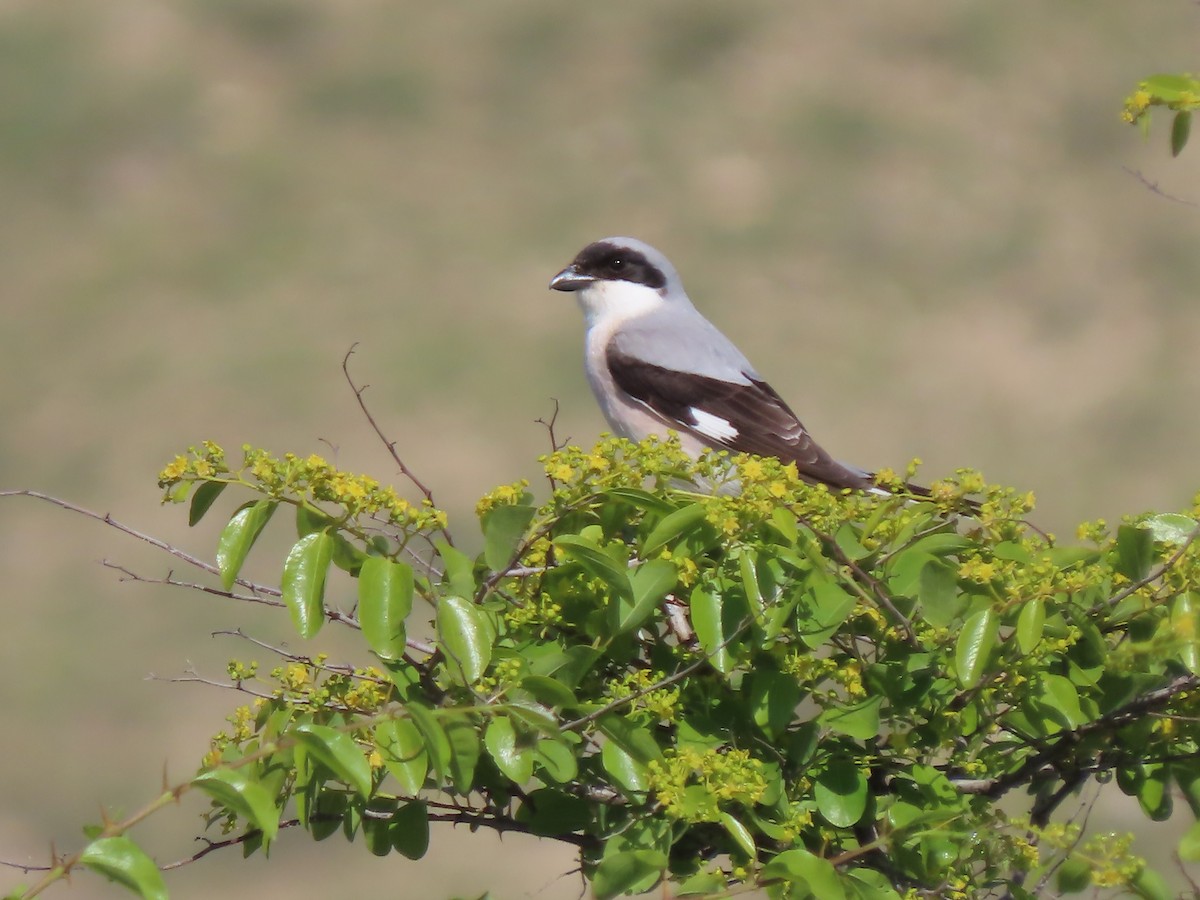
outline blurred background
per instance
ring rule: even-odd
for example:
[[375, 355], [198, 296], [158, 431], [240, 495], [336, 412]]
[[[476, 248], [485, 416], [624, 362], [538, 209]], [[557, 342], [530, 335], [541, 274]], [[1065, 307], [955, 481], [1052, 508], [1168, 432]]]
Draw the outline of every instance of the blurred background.
[[[1200, 484], [1199, 209], [1155, 195], [1126, 168], [1180, 197], [1200, 202], [1200, 146], [1170, 159], [1164, 116], [1147, 142], [1118, 118], [1124, 96], [1148, 73], [1194, 69], [1199, 9], [1192, 3], [871, 0], [852, 4], [693, 0], [606, 4], [272, 0], [107, 0], [103, 5], [9, 0], [0, 15], [0, 488], [40, 488], [211, 558], [221, 515], [188, 532], [184, 508], [160, 507], [155, 473], [177, 452], [202, 439], [326, 455], [345, 467], [403, 483], [359, 412], [338, 368], [346, 352], [380, 423], [450, 514], [460, 543], [478, 547], [473, 501], [494, 484], [536, 475], [548, 436], [536, 421], [561, 401], [558, 434], [588, 444], [604, 427], [581, 374], [581, 319], [570, 298], [545, 287], [585, 242], [613, 233], [644, 237], [673, 258], [697, 304], [741, 346], [833, 454], [869, 468], [923, 458], [927, 478], [967, 465], [1038, 495], [1040, 523], [1069, 538], [1080, 520], [1186, 507]], [[186, 779], [239, 696], [211, 688], [150, 680], [196, 671], [221, 679], [227, 658], [271, 658], [215, 631], [236, 628], [304, 652], [354, 646], [331, 627], [310, 644], [290, 638], [286, 617], [200, 594], [119, 582], [106, 559], [155, 578], [178, 566], [112, 529], [25, 498], [0, 499], [0, 704], [6, 723], [0, 775], [0, 860], [43, 863], [51, 845], [73, 850], [102, 805], [126, 814], [157, 795], [163, 777]], [[493, 889], [495, 897], [578, 898], [569, 852], [534, 841], [435, 831], [431, 856], [419, 864], [286, 832], [268, 863], [226, 850], [168, 876], [173, 897], [449, 896]], [[134, 832], [162, 863], [194, 852], [202, 803], [191, 801]], [[250, 574], [272, 581], [287, 529], [277, 523]], [[1100, 810], [1091, 825], [1127, 829], [1141, 817], [1116, 804]], [[57, 894], [125, 896], [84, 874]], [[1163, 862], [1173, 844], [1144, 832], [1139, 848]], [[22, 876], [0, 869], [0, 888]]]

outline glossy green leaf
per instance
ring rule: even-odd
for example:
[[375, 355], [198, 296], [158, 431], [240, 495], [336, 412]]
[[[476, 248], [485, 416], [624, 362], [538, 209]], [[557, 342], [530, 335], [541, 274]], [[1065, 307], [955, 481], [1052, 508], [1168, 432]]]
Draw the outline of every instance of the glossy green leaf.
[[429, 764], [421, 733], [412, 719], [393, 719], [380, 723], [375, 730], [376, 745], [390, 774], [398, 783], [402, 792], [407, 795], [415, 795], [423, 788]]
[[334, 777], [350, 786], [362, 797], [369, 795], [372, 789], [372, 778], [370, 766], [364, 754], [350, 735], [328, 726], [302, 723], [289, 732], [312, 756], [333, 773]]
[[835, 758], [817, 775], [814, 785], [814, 796], [819, 812], [832, 825], [839, 827], [850, 827], [859, 821], [866, 809], [869, 795], [867, 781], [857, 765], [851, 760], [844, 758]]
[[629, 604], [620, 603], [620, 614], [615, 634], [623, 634], [637, 629], [654, 612], [658, 605], [674, 588], [677, 582], [677, 569], [671, 561], [656, 559], [644, 563], [636, 568], [628, 577], [632, 588], [632, 598]]
[[464, 597], [474, 597], [477, 587], [474, 571], [474, 559], [452, 546], [443, 539], [435, 541], [435, 546], [443, 563], [444, 573], [444, 582], [453, 594]]
[[968, 598], [959, 591], [957, 580], [957, 567], [942, 560], [932, 558], [921, 568], [917, 592], [917, 596], [921, 606], [921, 617], [930, 624], [936, 627], [948, 627], [960, 616], [966, 607]]
[[189, 527], [198, 524], [216, 500], [224, 490], [227, 485], [222, 482], [207, 481], [201, 484], [193, 494], [189, 508], [188, 521]]
[[512, 563], [528, 527], [536, 511], [532, 506], [520, 505], [503, 505], [494, 507], [485, 514], [482, 521], [485, 540], [484, 553], [485, 562], [492, 571], [499, 572], [504, 570]]
[[1131, 878], [1129, 886], [1135, 895], [1146, 900], [1175, 900], [1179, 895], [1175, 890], [1171, 888], [1161, 874], [1149, 866], [1144, 866], [1138, 873]]
[[1180, 546], [1187, 542], [1197, 527], [1197, 521], [1189, 516], [1176, 513], [1165, 513], [1151, 516], [1141, 523], [1141, 527], [1150, 531], [1154, 541]]
[[220, 768], [204, 772], [195, 777], [192, 783], [261, 832], [266, 843], [273, 841], [278, 833], [279, 813], [272, 795], [259, 783], [252, 779], [244, 767], [236, 769]]
[[428, 757], [429, 764], [435, 773], [439, 782], [446, 781], [449, 774], [450, 760], [452, 753], [450, 742], [438, 718], [432, 711], [418, 703], [411, 703], [406, 706], [410, 719], [421, 735], [423, 745]]
[[333, 541], [327, 531], [310, 534], [295, 543], [285, 561], [281, 585], [282, 596], [290, 612], [294, 627], [301, 637], [311, 638], [319, 631], [324, 622], [325, 612], [323, 603], [326, 579], [332, 557]]
[[427, 852], [430, 840], [430, 830], [427, 806], [424, 802], [415, 800], [400, 807], [392, 818], [390, 830], [393, 848], [408, 859], [415, 860], [421, 859]]
[[608, 586], [616, 598], [632, 602], [633, 591], [625, 564], [617, 561], [607, 554], [594, 542], [578, 535], [562, 535], [555, 539], [554, 544], [568, 559], [579, 564], [592, 576], [598, 579]]
[[365, 843], [370, 853], [379, 857], [390, 855], [393, 849], [392, 840], [392, 817], [396, 811], [397, 805], [394, 798], [374, 798], [369, 802], [361, 820], [361, 828]]
[[562, 737], [541, 737], [534, 748], [534, 758], [544, 776], [543, 781], [547, 778], [556, 783], [566, 784], [578, 776], [578, 763], [574, 752]]
[[575, 694], [571, 689], [555, 678], [545, 675], [528, 675], [520, 681], [520, 687], [541, 704], [553, 708], [570, 708], [576, 705], [577, 701]]
[[1182, 110], [1177, 112], [1173, 119], [1170, 137], [1170, 143], [1172, 156], [1178, 156], [1187, 144], [1190, 134], [1192, 113], [1186, 110]]
[[748, 859], [754, 859], [758, 856], [753, 836], [750, 831], [743, 823], [727, 812], [720, 812], [719, 817], [719, 822], [726, 831], [733, 839], [737, 846]]
[[467, 794], [472, 790], [478, 763], [483, 751], [482, 741], [476, 725], [467, 718], [459, 716], [448, 718], [443, 725], [451, 750], [449, 772], [454, 789], [461, 794]]
[[727, 603], [725, 594], [717, 591], [708, 591], [698, 588], [692, 591], [690, 598], [691, 623], [701, 647], [715, 669], [723, 674], [729, 674], [734, 665], [734, 658], [730, 646], [739, 625], [739, 614], [744, 614], [744, 605], [733, 603]]
[[1184, 862], [1200, 862], [1200, 822], [1194, 822], [1180, 840], [1178, 846], [1178, 855]]
[[797, 630], [802, 641], [810, 648], [817, 649], [825, 645], [852, 613], [856, 604], [856, 598], [836, 581], [820, 580], [814, 583], [811, 589], [797, 606]]
[[1081, 709], [1078, 691], [1074, 684], [1064, 676], [1046, 673], [1041, 676], [1042, 693], [1040, 699], [1051, 707], [1055, 714], [1065, 727], [1073, 729], [1085, 723], [1087, 719]]
[[691, 503], [665, 516], [652, 530], [646, 539], [641, 555], [648, 559], [656, 557], [663, 548], [683, 535], [703, 526], [707, 513], [707, 505], [700, 503]]
[[779, 853], [763, 868], [763, 877], [767, 879], [782, 879], [804, 885], [812, 897], [822, 900], [846, 900], [845, 890], [836, 870], [829, 861], [816, 856], [804, 848], [795, 848]]
[[966, 622], [956, 642], [955, 661], [959, 681], [962, 686], [969, 689], [978, 685], [982, 678], [991, 652], [996, 644], [999, 624], [996, 614], [991, 608], [986, 608], [972, 615]]
[[883, 698], [877, 695], [854, 705], [831, 707], [822, 712], [818, 719], [822, 725], [838, 732], [860, 740], [871, 740], [880, 733], [880, 709]]
[[592, 889], [597, 900], [603, 900], [627, 893], [642, 893], [656, 884], [667, 865], [667, 856], [659, 851], [649, 850], [632, 850], [612, 854], [602, 860], [596, 870], [592, 883]]
[[486, 613], [469, 600], [451, 595], [439, 598], [436, 619], [439, 642], [446, 656], [451, 671], [463, 684], [472, 684], [478, 681], [490, 663], [494, 634], [486, 619]]
[[1189, 592], [1176, 597], [1171, 606], [1171, 629], [1180, 643], [1179, 650], [1179, 659], [1187, 669], [1194, 674], [1200, 674], [1200, 595]]
[[278, 505], [276, 501], [260, 500], [243, 505], [235, 512], [219, 536], [216, 557], [216, 561], [223, 587], [229, 591], [235, 582], [251, 548]]
[[137, 894], [145, 900], [166, 900], [168, 893], [160, 871], [150, 857], [126, 835], [95, 839], [80, 853], [80, 863]]
[[395, 660], [403, 657], [406, 647], [406, 620], [412, 609], [414, 582], [412, 569], [406, 564], [381, 557], [370, 557], [363, 562], [358, 579], [358, 618], [364, 636], [372, 650], [384, 660]]
[[1091, 884], [1092, 866], [1086, 861], [1075, 858], [1069, 858], [1061, 864], [1056, 874], [1056, 885], [1058, 890], [1063, 893], [1078, 893], [1087, 889]]
[[505, 717], [496, 717], [489, 724], [486, 731], [484, 742], [490, 756], [504, 775], [518, 784], [524, 784], [531, 778], [534, 765], [533, 742], [519, 735], [511, 720]]
[[1150, 530], [1139, 526], [1123, 525], [1118, 528], [1116, 544], [1117, 558], [1115, 569], [1131, 581], [1139, 581], [1148, 574], [1153, 562], [1153, 549], [1154, 539]]
[[1164, 821], [1169, 818], [1173, 809], [1173, 801], [1170, 789], [1169, 769], [1165, 764], [1155, 763], [1142, 766], [1143, 776], [1138, 787], [1137, 798], [1144, 814], [1153, 821]]
[[1021, 653], [1027, 655], [1031, 653], [1041, 641], [1045, 620], [1045, 602], [1040, 599], [1034, 599], [1026, 602], [1022, 607], [1017, 619], [1016, 632], [1017, 643]]

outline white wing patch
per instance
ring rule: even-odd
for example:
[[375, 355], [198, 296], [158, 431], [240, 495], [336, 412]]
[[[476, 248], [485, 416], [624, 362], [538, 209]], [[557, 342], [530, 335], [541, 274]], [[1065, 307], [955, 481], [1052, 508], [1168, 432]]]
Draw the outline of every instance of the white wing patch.
[[729, 421], [693, 406], [689, 408], [689, 412], [694, 422], [693, 428], [700, 434], [711, 439], [721, 441], [729, 441], [739, 436], [739, 430]]

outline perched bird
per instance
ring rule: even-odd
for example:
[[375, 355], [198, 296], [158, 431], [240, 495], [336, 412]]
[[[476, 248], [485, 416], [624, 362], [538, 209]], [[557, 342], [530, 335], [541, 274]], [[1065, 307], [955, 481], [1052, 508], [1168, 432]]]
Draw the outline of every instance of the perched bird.
[[610, 426], [617, 434], [635, 440], [676, 431], [686, 451], [695, 456], [704, 448], [726, 449], [795, 462], [799, 476], [811, 483], [885, 493], [875, 486], [871, 472], [836, 461], [814, 441], [795, 414], [731, 341], [694, 308], [674, 267], [660, 251], [633, 237], [609, 237], [586, 246], [549, 284], [550, 289], [574, 293], [586, 319], [585, 368], [590, 385]]

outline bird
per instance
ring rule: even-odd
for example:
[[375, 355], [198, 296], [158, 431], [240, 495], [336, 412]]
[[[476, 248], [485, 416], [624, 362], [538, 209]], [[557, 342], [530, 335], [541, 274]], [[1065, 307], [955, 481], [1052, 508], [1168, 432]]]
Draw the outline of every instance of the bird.
[[[849, 490], [888, 494], [876, 485], [872, 472], [837, 461], [816, 442], [794, 412], [733, 343], [694, 307], [674, 266], [662, 252], [633, 237], [607, 237], [587, 245], [550, 282], [548, 288], [573, 294], [585, 317], [585, 370], [589, 384], [609, 425], [616, 434], [637, 442], [651, 435], [677, 434], [684, 450], [695, 458], [706, 448], [775, 458], [795, 465], [799, 477], [809, 483]], [[926, 495], [926, 490], [909, 485], [909, 491]]]

